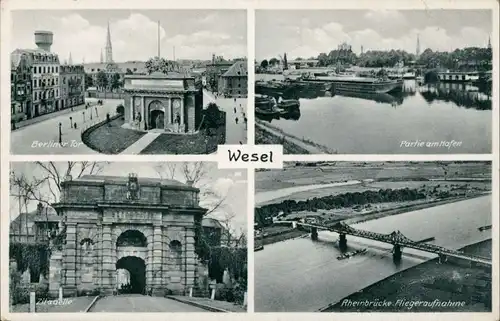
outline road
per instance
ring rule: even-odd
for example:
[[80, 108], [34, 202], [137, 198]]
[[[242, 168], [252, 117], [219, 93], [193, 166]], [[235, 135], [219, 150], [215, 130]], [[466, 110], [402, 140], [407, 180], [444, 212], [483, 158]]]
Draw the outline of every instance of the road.
[[[244, 113], [247, 117], [247, 98], [237, 98], [235, 102], [233, 98], [219, 98], [215, 99], [213, 95], [206, 90], [203, 90], [204, 102], [204, 108], [211, 102], [214, 102], [218, 105], [220, 109], [226, 112], [226, 144], [246, 144], [247, 142], [247, 126], [244, 121]], [[238, 118], [238, 123], [236, 123], [236, 118]]]
[[[409, 268], [436, 257], [436, 255], [407, 248], [403, 249], [403, 258], [399, 265], [392, 260], [391, 245], [361, 238], [347, 236], [348, 251], [364, 248], [368, 250], [366, 254], [354, 257], [348, 260], [338, 260], [337, 256], [341, 254], [336, 243], [338, 236], [335, 232], [319, 232], [319, 239], [316, 243], [307, 238], [294, 239], [265, 246], [264, 250], [255, 253], [255, 312], [311, 312], [322, 308], [398, 272]], [[389, 233], [398, 229], [407, 237], [417, 240], [432, 237], [436, 237], [432, 243], [452, 249], [456, 249], [491, 238], [491, 232], [480, 232], [477, 227], [491, 224], [491, 195], [476, 198], [364, 222], [351, 225], [356, 228], [382, 233]]]
[[96, 302], [89, 312], [208, 312], [208, 311], [200, 308], [162, 297], [154, 297], [139, 295], [120, 295], [118, 296], [111, 296], [102, 298]]
[[[124, 102], [121, 100], [106, 99], [103, 106], [93, 107], [83, 111], [81, 110], [63, 114], [54, 113], [54, 116], [40, 122], [32, 124], [11, 132], [11, 154], [35, 155], [62, 154], [94, 154], [98, 153], [85, 145], [81, 140], [81, 133], [82, 125], [87, 126], [104, 119], [107, 112], [111, 116], [116, 113], [116, 106]], [[59, 146], [59, 124], [61, 122], [62, 140], [64, 147]], [[70, 117], [72, 117], [72, 121], [77, 123], [77, 129], [71, 128]], [[89, 119], [92, 112], [92, 120]], [[98, 117], [96, 117], [96, 107]], [[85, 119], [83, 113], [83, 112], [85, 112]]]

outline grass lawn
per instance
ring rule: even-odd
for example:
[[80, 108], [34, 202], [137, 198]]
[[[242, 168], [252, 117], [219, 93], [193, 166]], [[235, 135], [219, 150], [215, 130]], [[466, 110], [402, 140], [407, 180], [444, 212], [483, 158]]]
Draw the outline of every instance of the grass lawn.
[[121, 118], [111, 121], [111, 126], [104, 125], [97, 128], [89, 134], [86, 140], [86, 144], [93, 149], [105, 154], [118, 154], [140, 139], [145, 133], [130, 129], [121, 128], [124, 122]]
[[199, 133], [191, 135], [161, 134], [149, 145], [143, 150], [142, 150], [140, 154], [207, 154], [216, 152], [218, 144], [225, 144], [225, 125], [217, 128], [214, 136], [207, 136], [206, 131], [200, 131]]

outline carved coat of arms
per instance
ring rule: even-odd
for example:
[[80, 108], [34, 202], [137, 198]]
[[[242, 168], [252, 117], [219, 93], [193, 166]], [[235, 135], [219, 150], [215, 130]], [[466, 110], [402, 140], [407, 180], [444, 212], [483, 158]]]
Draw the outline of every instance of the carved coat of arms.
[[129, 180], [127, 184], [127, 199], [130, 200], [134, 200], [138, 199], [139, 195], [139, 189], [138, 178], [136, 175], [132, 174], [130, 175], [129, 176]]

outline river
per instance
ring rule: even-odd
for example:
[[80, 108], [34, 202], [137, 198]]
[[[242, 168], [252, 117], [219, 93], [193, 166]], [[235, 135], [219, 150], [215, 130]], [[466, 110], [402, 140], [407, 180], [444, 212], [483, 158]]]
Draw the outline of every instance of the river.
[[[435, 257], [435, 255], [410, 249], [403, 249], [403, 259], [399, 265], [393, 262], [390, 245], [374, 241], [347, 236], [349, 250], [367, 247], [368, 251], [366, 255], [357, 256], [347, 260], [336, 260], [340, 252], [335, 242], [338, 236], [335, 232], [319, 232], [319, 239], [316, 243], [307, 238], [294, 239], [265, 246], [264, 250], [255, 253], [255, 312], [299, 312], [316, 311], [391, 275]], [[397, 229], [411, 239], [418, 240], [430, 237], [436, 237], [432, 243], [453, 249], [456, 249], [491, 238], [491, 231], [478, 232], [478, 227], [491, 224], [491, 196], [476, 198], [373, 220], [353, 225], [357, 228], [382, 233], [389, 233]]]
[[[491, 153], [492, 122], [491, 99], [475, 87], [469, 85], [444, 83], [435, 85], [419, 85], [413, 80], [405, 80], [403, 92], [396, 95], [385, 94], [371, 95], [337, 95], [330, 97], [303, 98], [311, 93], [294, 93], [295, 97], [283, 97], [300, 99], [300, 113], [291, 117], [266, 120], [283, 131], [299, 138], [303, 138], [325, 146], [340, 153], [373, 154], [378, 153], [397, 154], [404, 153]], [[401, 147], [402, 141], [413, 142], [417, 140], [427, 143], [458, 141], [455, 147]], [[256, 75], [256, 79], [281, 79], [282, 75]]]

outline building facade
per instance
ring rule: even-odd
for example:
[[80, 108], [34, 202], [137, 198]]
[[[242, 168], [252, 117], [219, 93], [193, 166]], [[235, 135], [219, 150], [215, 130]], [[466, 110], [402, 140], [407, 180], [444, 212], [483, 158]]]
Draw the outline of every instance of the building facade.
[[32, 88], [31, 106], [27, 106], [25, 114], [27, 118], [32, 118], [37, 116], [55, 111], [60, 109], [59, 68], [60, 70], [60, 64], [58, 55], [49, 51], [52, 44], [53, 36], [52, 32], [48, 31], [35, 31], [35, 42], [38, 47], [37, 49], [16, 49], [11, 54], [11, 61], [15, 61], [20, 56], [26, 55], [31, 74]]
[[135, 129], [142, 130], [159, 130], [180, 133], [195, 133], [198, 117], [197, 115], [201, 113], [203, 105], [203, 100], [199, 98], [202, 89], [195, 86], [195, 78], [175, 72], [171, 72], [166, 74], [159, 72], [155, 72], [149, 75], [129, 75], [125, 76], [124, 90], [125, 92], [125, 122]]
[[220, 77], [229, 70], [229, 68], [235, 63], [233, 62], [224, 60], [222, 56], [217, 57], [213, 54], [211, 63], [206, 66], [206, 85], [208, 89], [214, 92], [218, 90]]
[[65, 296], [97, 289], [103, 294], [113, 294], [123, 280], [123, 274], [118, 270], [126, 270], [133, 293], [150, 293], [163, 296], [167, 291], [176, 294], [184, 294], [195, 284], [197, 261], [195, 250], [195, 222], [200, 222], [206, 209], [199, 207], [199, 189], [173, 180], [142, 179], [131, 173], [129, 177], [85, 176], [73, 180], [69, 177], [62, 184], [61, 201], [53, 206], [60, 216], [65, 217], [66, 241], [60, 253], [53, 253], [51, 257], [49, 281], [51, 292], [56, 292], [61, 285]]
[[16, 52], [11, 55], [11, 122], [17, 122], [31, 117], [32, 107], [32, 76], [31, 65], [29, 55], [23, 52]]
[[247, 97], [247, 84], [248, 74], [247, 61], [245, 60], [234, 62], [234, 64], [220, 77], [218, 84], [218, 92], [223, 95], [227, 97]]
[[68, 108], [84, 104], [85, 86], [85, 74], [83, 65], [61, 65], [60, 68], [60, 103], [61, 109]]

